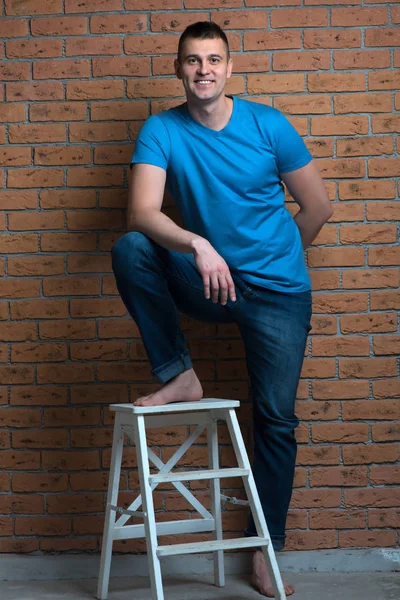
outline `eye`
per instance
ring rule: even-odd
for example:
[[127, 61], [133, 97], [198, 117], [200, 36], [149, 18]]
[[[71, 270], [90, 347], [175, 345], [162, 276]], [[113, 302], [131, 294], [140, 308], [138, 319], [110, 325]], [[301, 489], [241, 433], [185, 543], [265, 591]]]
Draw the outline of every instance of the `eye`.
[[187, 64], [194, 64], [196, 63], [196, 59], [194, 57], [190, 57], [192, 58], [189, 58], [187, 62], [189, 63]]
[[219, 58], [215, 57], [212, 57], [211, 59], [211, 63], [213, 64], [217, 64], [219, 62]]

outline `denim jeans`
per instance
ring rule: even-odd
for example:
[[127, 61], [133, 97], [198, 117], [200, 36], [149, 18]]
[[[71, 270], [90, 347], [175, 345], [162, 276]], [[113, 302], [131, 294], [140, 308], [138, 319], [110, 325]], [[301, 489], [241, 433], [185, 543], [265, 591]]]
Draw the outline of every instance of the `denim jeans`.
[[[229, 300], [225, 306], [205, 299], [202, 279], [197, 269], [192, 255], [166, 250], [139, 232], [129, 232], [119, 239], [112, 249], [113, 268], [120, 294], [128, 310], [138, 326], [155, 376], [162, 382], [166, 382], [183, 371], [191, 368], [192, 364], [179, 323], [178, 311], [198, 320], [220, 323], [237, 323], [244, 343], [253, 399], [254, 439], [254, 454], [253, 473], [274, 548], [279, 551], [284, 548], [286, 519], [292, 491], [297, 447], [294, 432], [299, 422], [295, 414], [295, 397], [303, 361], [311, 314], [311, 292], [282, 293], [251, 285], [232, 272], [236, 293], [236, 301]], [[257, 535], [251, 516], [245, 535]]]

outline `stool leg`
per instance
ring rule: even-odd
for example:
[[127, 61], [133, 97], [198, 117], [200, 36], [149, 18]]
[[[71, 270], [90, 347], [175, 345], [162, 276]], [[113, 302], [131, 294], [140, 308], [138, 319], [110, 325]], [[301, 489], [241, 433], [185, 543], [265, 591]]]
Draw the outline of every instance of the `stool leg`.
[[[211, 503], [211, 511], [215, 521], [215, 530], [212, 538], [218, 540], [223, 540], [221, 511], [220, 488], [220, 479], [213, 479], [210, 481]], [[218, 439], [217, 420], [210, 415], [208, 426], [208, 459], [209, 465], [212, 470], [216, 470], [219, 468], [218, 445]], [[224, 559], [224, 552], [221, 550], [213, 553], [214, 563], [214, 582], [216, 586], [221, 587], [225, 586]]]
[[149, 481], [150, 473], [147, 446], [144, 416], [137, 415], [134, 429], [135, 433], [135, 442], [137, 457], [140, 486], [142, 497], [142, 504], [144, 515], [144, 525], [147, 547], [147, 552], [152, 595], [152, 600], [164, 600], [160, 561], [157, 554], [157, 548], [158, 544], [152, 491]]
[[105, 517], [101, 556], [100, 569], [97, 594], [98, 600], [106, 600], [108, 593], [109, 580], [112, 554], [113, 533], [116, 517], [116, 512], [110, 509], [111, 504], [116, 506], [118, 496], [122, 457], [124, 432], [121, 427], [120, 416], [117, 414], [115, 418], [111, 460]]
[[227, 422], [239, 467], [244, 468], [249, 470], [249, 476], [243, 478], [244, 485], [249, 502], [253, 517], [258, 536], [270, 540], [269, 546], [262, 548], [267, 568], [275, 593], [275, 598], [282, 600], [286, 600], [286, 596], [277, 561], [260, 501], [251, 467], [245, 447], [235, 410], [227, 410]]

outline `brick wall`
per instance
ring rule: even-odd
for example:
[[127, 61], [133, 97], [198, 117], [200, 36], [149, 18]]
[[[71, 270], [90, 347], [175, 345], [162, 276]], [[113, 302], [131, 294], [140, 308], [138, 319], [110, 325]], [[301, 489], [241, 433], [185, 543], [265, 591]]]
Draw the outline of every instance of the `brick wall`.
[[[313, 327], [298, 393], [299, 439], [298, 468], [289, 522], [288, 549], [303, 549], [397, 545], [400, 497], [399, 439], [400, 393], [397, 357], [400, 339], [396, 309], [400, 308], [397, 232], [400, 112], [400, 49], [400, 3], [380, 1], [290, 0], [108, 0], [4, 0], [1, 19], [0, 108], [0, 209], [0, 382], [0, 552], [99, 550], [110, 453], [112, 421], [107, 404], [126, 401], [155, 387], [137, 330], [118, 297], [110, 267], [110, 248], [123, 230], [126, 199], [126, 168], [140, 124], [148, 115], [175, 104], [182, 95], [181, 85], [171, 74], [179, 34], [189, 22], [212, 18], [228, 31], [236, 69], [228, 91], [282, 109], [303, 136], [322, 170], [336, 212], [307, 254], [315, 290]], [[199, 324], [183, 319], [190, 349], [207, 394], [243, 400], [240, 417], [247, 439], [251, 413], [242, 345], [236, 327]], [[186, 432], [181, 428], [153, 433], [151, 441], [166, 461]], [[169, 486], [155, 493], [155, 505], [188, 517], [188, 507]], [[138, 487], [132, 446], [125, 451], [121, 502], [128, 503], [129, 491]], [[243, 529], [245, 513], [230, 505], [223, 514], [227, 536]], [[180, 464], [204, 464], [206, 451], [203, 441]], [[232, 465], [232, 453], [222, 429], [222, 463]], [[118, 551], [143, 550], [142, 542], [117, 542]], [[202, 498], [207, 492], [193, 481], [192, 486]]]

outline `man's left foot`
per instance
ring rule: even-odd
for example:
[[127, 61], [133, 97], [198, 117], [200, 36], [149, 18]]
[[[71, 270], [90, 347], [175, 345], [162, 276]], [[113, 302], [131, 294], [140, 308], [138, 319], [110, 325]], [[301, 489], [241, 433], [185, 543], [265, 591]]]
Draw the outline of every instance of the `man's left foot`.
[[[265, 562], [264, 556], [262, 551], [258, 550], [253, 554], [253, 568], [252, 585], [258, 590], [260, 594], [269, 598], [274, 598], [275, 596], [274, 590]], [[286, 596], [289, 596], [293, 594], [295, 590], [293, 585], [283, 582]]]

